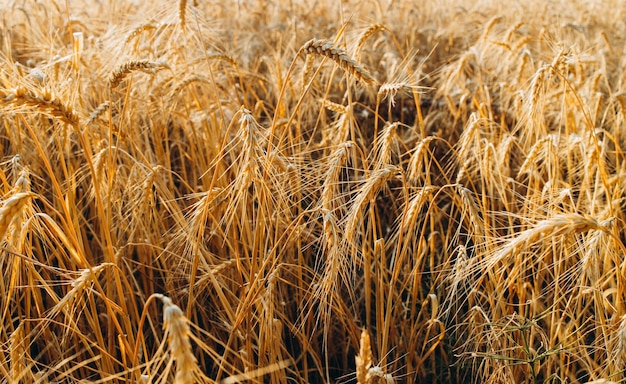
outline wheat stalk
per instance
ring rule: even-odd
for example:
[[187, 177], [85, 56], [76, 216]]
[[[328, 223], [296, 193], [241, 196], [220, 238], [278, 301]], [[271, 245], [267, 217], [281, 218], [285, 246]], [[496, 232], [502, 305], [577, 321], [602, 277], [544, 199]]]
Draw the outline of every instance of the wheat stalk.
[[626, 315], [622, 315], [619, 319], [619, 323], [616, 331], [613, 335], [613, 349], [611, 355], [615, 365], [615, 370], [623, 372], [626, 365]]
[[420, 91], [420, 87], [413, 85], [406, 81], [398, 81], [400, 82], [384, 83], [379, 87], [378, 95], [381, 97], [381, 101], [388, 97], [390, 105], [395, 107], [395, 98], [399, 92], [404, 92], [410, 94]]
[[314, 61], [314, 56], [312, 55], [306, 55], [305, 62], [302, 72], [302, 92], [304, 92], [306, 86], [310, 80], [312, 75], [313, 70], [312, 72]]
[[595, 230], [606, 232], [608, 230], [592, 218], [575, 213], [569, 214], [559, 214], [547, 219], [539, 221], [530, 228], [520, 233], [515, 237], [509, 240], [486, 260], [485, 266], [485, 270], [491, 270], [495, 265], [509, 256], [522, 251], [523, 248], [528, 246], [541, 239], [558, 239], [563, 236], [573, 233], [580, 233]]
[[[425, 156], [429, 153], [429, 144], [437, 138], [433, 136], [428, 136], [428, 137], [421, 139], [410, 159], [407, 174], [407, 180], [413, 185], [418, 185], [423, 176], [425, 176], [423, 170], [422, 172], [423, 167], [429, 159]], [[428, 176], [428, 169], [425, 169], [426, 172]]]

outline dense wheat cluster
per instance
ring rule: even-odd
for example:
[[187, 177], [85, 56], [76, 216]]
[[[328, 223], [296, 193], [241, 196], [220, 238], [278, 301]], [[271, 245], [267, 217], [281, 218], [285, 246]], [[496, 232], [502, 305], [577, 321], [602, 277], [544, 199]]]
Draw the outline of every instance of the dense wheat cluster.
[[505, 1], [312, 0], [198, 1], [0, 0], [0, 383], [412, 383], [606, 383], [626, 381], [626, 152], [626, 5], [617, 0]]

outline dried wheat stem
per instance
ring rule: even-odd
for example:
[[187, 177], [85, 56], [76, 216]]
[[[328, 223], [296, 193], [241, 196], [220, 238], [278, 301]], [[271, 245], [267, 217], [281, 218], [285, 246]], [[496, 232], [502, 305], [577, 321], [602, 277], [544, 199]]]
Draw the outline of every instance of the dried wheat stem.
[[303, 91], [306, 86], [310, 80], [312, 75], [313, 61], [314, 59], [312, 55], [306, 55], [305, 62], [302, 72], [302, 85]]
[[473, 234], [479, 238], [483, 238], [485, 229], [485, 223], [480, 213], [481, 211], [473, 196], [472, 192], [467, 188], [461, 185], [457, 185], [457, 189], [461, 198], [464, 215], [464, 217], [466, 212], [470, 213], [468, 219], [472, 225], [474, 232]]
[[432, 194], [437, 188], [433, 186], [426, 186], [418, 189], [407, 203], [406, 202], [405, 218], [402, 222], [402, 226], [401, 227], [402, 231], [409, 231], [416, 227], [420, 212], [425, 205], [428, 200], [432, 198]]
[[512, 48], [513, 52], [517, 52], [520, 51], [521, 48], [527, 44], [533, 41], [533, 39], [530, 35], [519, 40]]
[[555, 145], [556, 136], [550, 135], [538, 141], [534, 144], [526, 158], [520, 167], [518, 172], [518, 176], [525, 174], [534, 174], [532, 167], [536, 165], [538, 159], [544, 160], [550, 152], [545, 148], [551, 146], [551, 150], [556, 151], [556, 143]]
[[580, 233], [595, 230], [605, 231], [608, 230], [595, 220], [589, 217], [573, 213], [575, 214], [560, 214], [538, 222], [533, 226], [508, 241], [496, 252], [487, 259], [486, 268], [488, 270], [508, 256], [522, 251], [522, 248], [529, 246], [540, 239], [544, 241], [550, 241], [550, 238], [557, 239], [561, 236], [565, 236], [572, 233]]
[[504, 18], [501, 16], [496, 16], [491, 19], [490, 19], [486, 25], [483, 33], [481, 37], [481, 40], [486, 41], [496, 24], [497, 24]]
[[15, 193], [19, 193], [30, 192], [31, 189], [30, 184], [30, 174], [29, 169], [25, 168], [20, 171], [20, 172], [18, 177], [14, 184], [13, 191]]
[[419, 87], [412, 85], [408, 82], [404, 81], [389, 83], [385, 83], [380, 86], [378, 93], [379, 96], [381, 96], [381, 101], [388, 97], [389, 98], [389, 102], [393, 107], [395, 104], [395, 98], [398, 93], [401, 92], [411, 93], [419, 90]]
[[409, 161], [407, 176], [407, 180], [413, 185], [418, 185], [421, 177], [423, 177], [422, 166], [426, 161], [426, 156], [429, 151], [429, 144], [434, 140], [438, 138], [434, 136], [429, 136], [422, 139], [417, 146]]
[[546, 78], [546, 72], [548, 69], [548, 67], [544, 65], [535, 73], [531, 82], [530, 89], [530, 97], [527, 101], [529, 111], [534, 114], [534, 113], [538, 108], [539, 103], [539, 99], [542, 94], [544, 86], [544, 82]]
[[511, 42], [511, 39], [514, 33], [520, 29], [525, 23], [523, 22], [519, 22], [515, 24], [506, 31], [504, 39], [505, 42]]
[[188, 85], [193, 83], [196, 82], [208, 84], [212, 84], [211, 83], [210, 79], [206, 78], [205, 76], [197, 75], [192, 75], [182, 80], [174, 89], [175, 89], [174, 94], [177, 94]]
[[217, 61], [221, 61], [229, 64], [236, 68], [238, 67], [237, 61], [231, 56], [225, 54], [213, 53], [215, 54], [211, 54], [207, 55], [205, 59], [207, 59], [212, 62]]
[[324, 270], [323, 274], [316, 284], [313, 285], [314, 289], [313, 296], [319, 304], [318, 311], [318, 319], [323, 323], [323, 334], [324, 344], [329, 342], [329, 334], [332, 323], [331, 315], [333, 310], [336, 306], [336, 296], [337, 286], [340, 280], [338, 278], [341, 272], [344, 267], [343, 260], [342, 248], [339, 241], [340, 233], [336, 218], [332, 213], [325, 210], [321, 210], [324, 214], [323, 235], [323, 242], [325, 251]]
[[626, 366], [626, 315], [622, 315], [620, 318], [619, 324], [615, 333], [614, 332], [613, 348], [611, 356], [613, 361], [616, 366], [615, 369], [623, 372]]

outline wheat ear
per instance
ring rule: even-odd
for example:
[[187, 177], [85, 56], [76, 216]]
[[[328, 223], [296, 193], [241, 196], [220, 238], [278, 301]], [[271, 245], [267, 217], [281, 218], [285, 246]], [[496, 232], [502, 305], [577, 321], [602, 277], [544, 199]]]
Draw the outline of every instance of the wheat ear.
[[320, 199], [322, 208], [332, 213], [334, 207], [333, 202], [333, 195], [339, 182], [340, 173], [345, 163], [349, 158], [350, 152], [355, 144], [352, 142], [345, 142], [340, 144], [330, 156], [330, 163], [326, 172], [322, 191]]
[[187, 1], [185, 0], [180, 0], [179, 5], [179, 19], [181, 27], [184, 28], [186, 23], [186, 13]]
[[134, 29], [126, 36], [125, 41], [126, 44], [130, 43], [134, 39], [145, 31], [153, 30], [158, 29], [156, 25], [152, 23], [146, 23], [139, 26]]
[[33, 108], [43, 112], [66, 123], [74, 126], [78, 125], [79, 119], [70, 106], [65, 104], [58, 98], [53, 95], [51, 91], [45, 90], [38, 92], [31, 91], [24, 87], [18, 87], [8, 92], [0, 90], [0, 104], [10, 105], [8, 106]]
[[317, 54], [328, 58], [332, 60], [345, 71], [360, 80], [366, 83], [373, 83], [374, 79], [364, 68], [348, 55], [346, 51], [342, 48], [337, 47], [333, 42], [326, 40], [314, 39], [308, 41], [302, 46], [301, 50], [308, 55], [311, 54]]
[[164, 321], [163, 326], [168, 336], [169, 349], [173, 359], [176, 363], [176, 367], [175, 384], [190, 384], [194, 383], [194, 373], [198, 371], [197, 360], [193, 354], [189, 337], [190, 334], [189, 321], [178, 306], [174, 304], [170, 298], [164, 295], [156, 294], [155, 296], [161, 299], [164, 305], [163, 314]]
[[372, 25], [363, 32], [358, 39], [355, 51], [355, 57], [358, 57], [363, 46], [366, 40], [370, 37], [376, 33], [380, 31], [387, 30], [387, 29], [384, 25], [380, 24], [376, 24]]
[[371, 343], [369, 334], [367, 330], [363, 329], [361, 334], [359, 354], [355, 358], [356, 368], [356, 372], [357, 384], [366, 384], [367, 382], [368, 371], [372, 365], [372, 358]]
[[626, 315], [622, 315], [619, 319], [619, 324], [618, 324], [616, 332], [613, 333], [613, 346], [612, 350], [611, 357], [614, 362], [616, 369], [624, 371], [623, 370], [626, 363]]
[[5, 235], [10, 225], [14, 220], [17, 217], [21, 214], [22, 209], [34, 194], [30, 192], [20, 192], [22, 193], [17, 193], [6, 200], [0, 209], [0, 239], [4, 238]]
[[27, 366], [25, 361], [27, 356], [27, 352], [25, 347], [27, 344], [27, 339], [25, 338], [24, 323], [22, 322], [11, 334], [9, 339], [10, 363], [10, 377], [13, 382], [18, 383], [32, 382], [30, 375], [31, 374], [30, 367]]
[[109, 101], [105, 101], [97, 106], [97, 108], [91, 113], [86, 122], [87, 126], [88, 125], [92, 123], [108, 110], [110, 109], [110, 103]]
[[141, 60], [137, 61], [130, 61], [124, 64], [114, 71], [110, 79], [110, 88], [116, 88], [131, 72], [140, 71], [149, 73], [150, 72], [170, 68], [166, 63], [158, 62], [153, 62], [146, 60]]
[[359, 189], [359, 191], [353, 202], [346, 219], [345, 232], [346, 236], [356, 236], [357, 232], [357, 226], [362, 223], [361, 219], [366, 204], [373, 200], [378, 192], [385, 184], [388, 181], [397, 175], [400, 170], [399, 168], [393, 165], [386, 165], [385, 167], [374, 170], [370, 176]]

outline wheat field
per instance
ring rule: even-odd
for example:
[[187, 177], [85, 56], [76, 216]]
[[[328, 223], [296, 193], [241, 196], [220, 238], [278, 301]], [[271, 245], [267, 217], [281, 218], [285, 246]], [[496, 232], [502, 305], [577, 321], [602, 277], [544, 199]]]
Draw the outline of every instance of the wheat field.
[[616, 0], [496, 1], [323, 0], [179, 1], [153, 0], [0, 0], [0, 383], [346, 383], [617, 383], [626, 381], [626, 152], [626, 4]]

